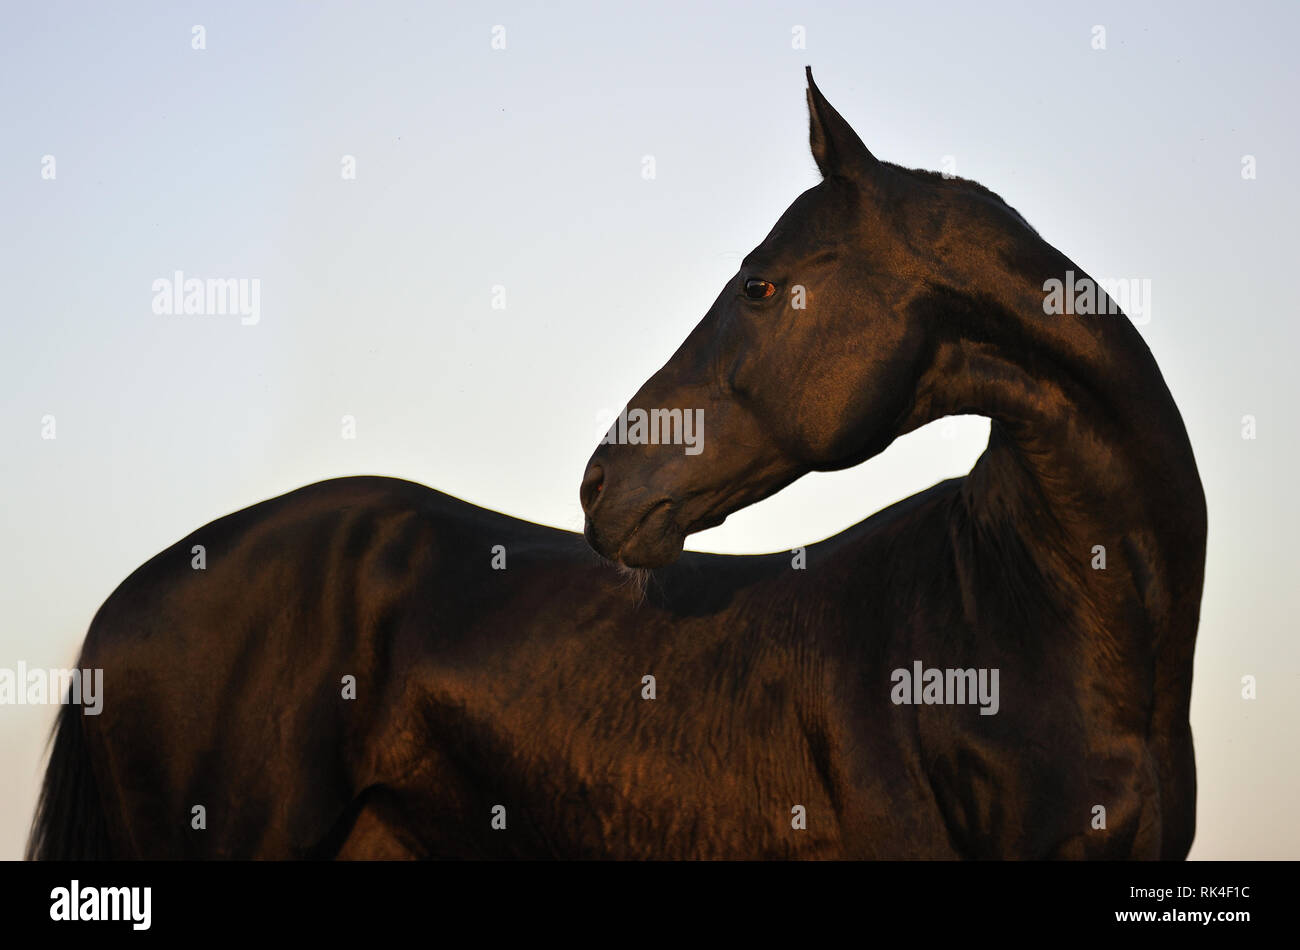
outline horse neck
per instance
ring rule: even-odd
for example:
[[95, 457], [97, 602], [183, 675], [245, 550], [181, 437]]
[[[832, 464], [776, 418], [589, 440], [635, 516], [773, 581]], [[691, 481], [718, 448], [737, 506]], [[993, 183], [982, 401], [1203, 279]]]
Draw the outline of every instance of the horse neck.
[[[1016, 255], [1000, 252], [986, 256], [982, 273], [960, 286], [945, 289], [945, 314], [935, 321], [933, 359], [920, 380], [915, 407], [902, 432], [949, 414], [977, 414], [992, 418], [989, 444], [962, 487], [967, 537], [984, 541], [980, 555], [1004, 559], [1022, 551], [1055, 590], [1064, 611], [1130, 611], [1135, 597], [1153, 625], [1188, 627], [1180, 597], [1199, 606], [1205, 543], [1204, 497], [1184, 425], [1159, 369], [1139, 333], [1124, 315], [1044, 314], [1044, 280], [1079, 268], [1028, 231]], [[994, 262], [1022, 261], [1022, 269], [1012, 272]], [[1105, 573], [1099, 568], [1101, 548], [1106, 556]]]

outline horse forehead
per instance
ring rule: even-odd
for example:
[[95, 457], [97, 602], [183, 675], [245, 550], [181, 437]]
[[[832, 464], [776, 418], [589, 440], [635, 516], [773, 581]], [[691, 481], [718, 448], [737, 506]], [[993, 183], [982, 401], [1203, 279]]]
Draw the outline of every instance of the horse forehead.
[[815, 188], [800, 195], [785, 211], [756, 251], [808, 253], [840, 247], [850, 241], [855, 222], [851, 207], [836, 194]]
[[804, 223], [786, 223], [775, 228], [745, 259], [746, 265], [772, 265], [780, 262], [806, 258], [823, 252], [843, 249], [849, 242], [849, 233], [846, 225], [833, 223], [824, 218], [814, 218]]

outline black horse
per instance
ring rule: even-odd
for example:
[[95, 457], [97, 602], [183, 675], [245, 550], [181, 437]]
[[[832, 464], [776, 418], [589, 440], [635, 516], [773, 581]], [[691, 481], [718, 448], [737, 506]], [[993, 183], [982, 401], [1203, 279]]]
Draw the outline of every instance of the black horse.
[[[406, 481], [367, 476], [320, 482], [215, 521], [145, 563], [112, 594], [92, 622], [79, 665], [106, 671], [102, 715], [62, 710], [28, 854], [35, 857], [533, 857], [612, 858], [1185, 857], [1194, 834], [1195, 774], [1188, 712], [1206, 539], [1205, 501], [1184, 424], [1148, 348], [1123, 314], [1045, 313], [1045, 285], [1080, 270], [981, 185], [878, 162], [809, 78], [812, 151], [825, 179], [795, 200], [669, 362], [633, 397], [624, 421], [593, 456], [580, 490], [591, 551], [580, 536], [499, 515]], [[951, 413], [991, 417], [990, 443], [968, 476], [940, 483], [803, 552], [743, 557], [681, 553], [683, 539], [815, 470], [837, 470], [875, 456], [900, 435]], [[695, 452], [674, 438], [699, 409], [706, 424]], [[643, 408], [668, 438], [645, 438]]]

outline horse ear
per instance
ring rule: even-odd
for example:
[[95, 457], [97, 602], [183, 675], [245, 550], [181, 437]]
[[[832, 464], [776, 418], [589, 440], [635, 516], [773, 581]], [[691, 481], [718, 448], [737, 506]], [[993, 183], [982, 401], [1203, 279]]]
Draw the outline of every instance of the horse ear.
[[825, 98], [815, 84], [810, 67], [806, 67], [808, 101], [810, 117], [810, 145], [813, 156], [825, 179], [834, 176], [852, 179], [862, 179], [874, 170], [878, 163], [851, 127]]

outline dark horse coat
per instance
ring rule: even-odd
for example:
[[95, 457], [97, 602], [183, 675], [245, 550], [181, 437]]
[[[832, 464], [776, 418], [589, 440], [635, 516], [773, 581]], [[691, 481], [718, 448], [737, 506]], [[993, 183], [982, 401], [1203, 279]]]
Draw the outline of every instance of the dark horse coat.
[[[30, 849], [35, 857], [1060, 857], [1184, 858], [1194, 835], [1195, 776], [1188, 710], [1205, 549], [1205, 502], [1185, 427], [1150, 352], [1127, 319], [1065, 302], [1064, 312], [1046, 313], [1047, 282], [1088, 277], [982, 186], [878, 162], [808, 78], [812, 150], [825, 178], [793, 203], [672, 358], [628, 403], [664, 428], [653, 441], [634, 424], [598, 447], [581, 486], [587, 537], [511, 519], [406, 481], [366, 476], [320, 482], [217, 520], [151, 559], [115, 590], [92, 622], [79, 665], [105, 670], [102, 715], [62, 710]], [[801, 553], [746, 557], [681, 553], [683, 539], [813, 470], [841, 469], [877, 454], [901, 434], [952, 413], [990, 416], [990, 444], [968, 476], [943, 482]], [[996, 708], [950, 692], [947, 670], [998, 684]], [[675, 409], [704, 419], [701, 452], [685, 451]], [[917, 668], [940, 670], [941, 683], [906, 681]], [[192, 567], [194, 545], [206, 548], [206, 570]]]

